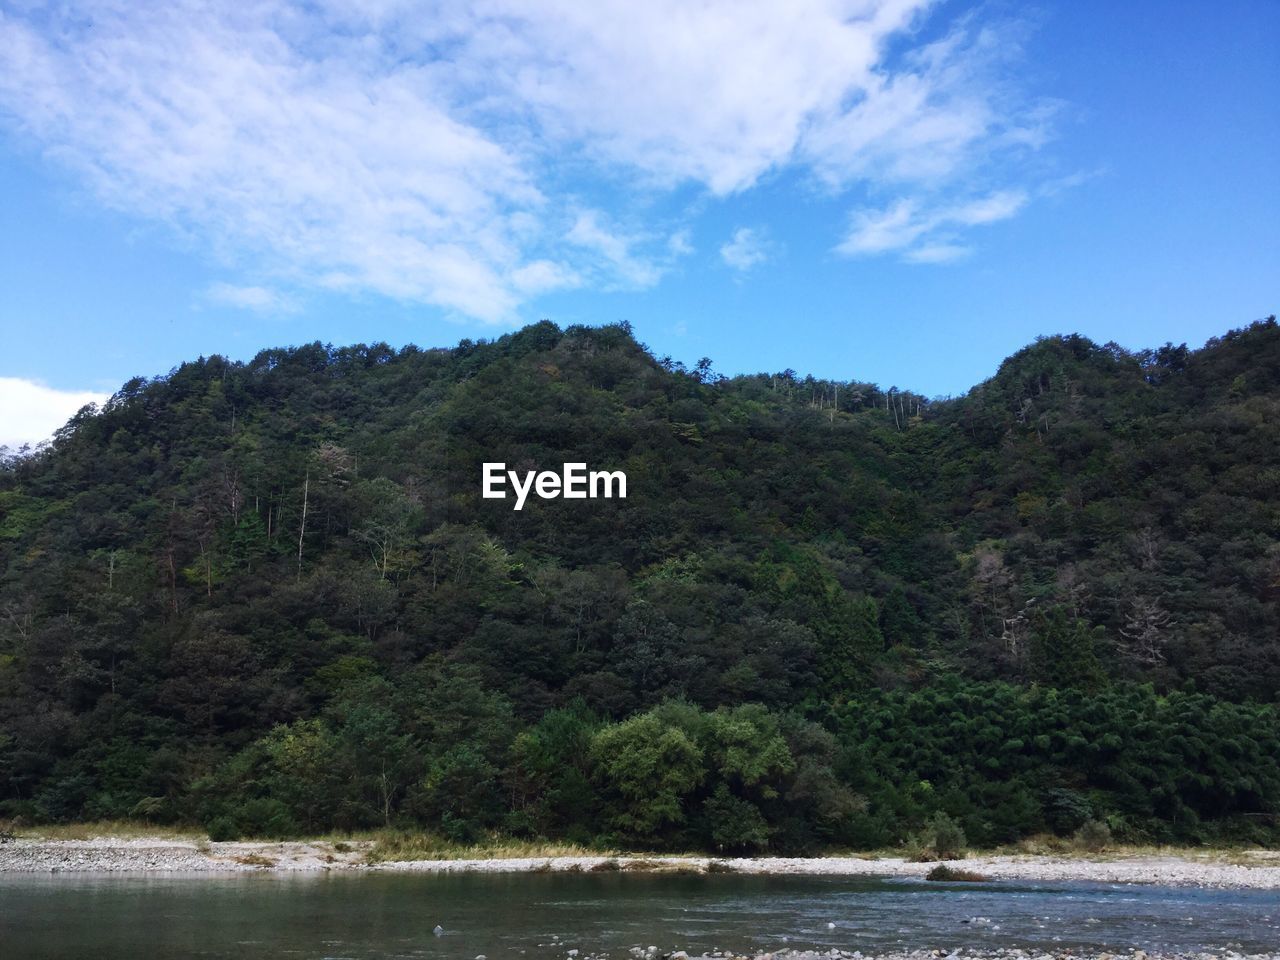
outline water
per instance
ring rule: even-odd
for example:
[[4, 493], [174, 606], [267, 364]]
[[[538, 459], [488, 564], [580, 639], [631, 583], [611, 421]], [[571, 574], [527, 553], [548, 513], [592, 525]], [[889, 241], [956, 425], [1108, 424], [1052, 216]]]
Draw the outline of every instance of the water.
[[444, 960], [565, 960], [567, 950], [610, 951], [615, 960], [625, 960], [625, 948], [771, 950], [786, 946], [861, 949], [940, 947], [1068, 947], [1262, 951], [1280, 948], [1280, 895], [1275, 891], [1229, 891], [1071, 883], [934, 884], [916, 880], [638, 874], [513, 874], [509, 875], [339, 874], [295, 876], [264, 873], [229, 876], [0, 875], [0, 957], [6, 960], [33, 958], [154, 958], [440, 958]]

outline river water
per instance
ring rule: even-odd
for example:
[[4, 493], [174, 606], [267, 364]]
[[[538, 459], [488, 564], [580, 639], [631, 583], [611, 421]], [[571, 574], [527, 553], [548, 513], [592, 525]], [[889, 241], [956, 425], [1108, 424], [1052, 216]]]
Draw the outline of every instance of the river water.
[[445, 960], [565, 960], [568, 950], [607, 951], [620, 960], [631, 945], [693, 951], [829, 947], [863, 950], [933, 947], [1066, 947], [1265, 951], [1280, 948], [1280, 892], [1251, 890], [1212, 890], [1124, 885], [1022, 882], [943, 884], [897, 879], [638, 874], [352, 874], [288, 875], [264, 873], [232, 876], [0, 875], [0, 956], [7, 960], [38, 958], [120, 960], [187, 958], [441, 958]]

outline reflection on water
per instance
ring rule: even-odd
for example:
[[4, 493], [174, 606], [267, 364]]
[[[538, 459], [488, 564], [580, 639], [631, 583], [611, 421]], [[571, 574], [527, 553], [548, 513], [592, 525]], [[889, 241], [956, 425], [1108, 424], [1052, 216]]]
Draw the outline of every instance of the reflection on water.
[[931, 884], [913, 880], [627, 874], [547, 874], [467, 875], [357, 874], [140, 877], [60, 875], [0, 875], [0, 957], [10, 958], [233, 958], [247, 960], [269, 957], [326, 958], [417, 957], [471, 960], [483, 953], [489, 960], [565, 958], [568, 950], [613, 951], [616, 959], [634, 944], [692, 951], [828, 947], [864, 950], [895, 947], [1137, 947], [1176, 950], [1270, 950], [1280, 943], [1280, 896], [1274, 891], [1226, 891], [1066, 883]]

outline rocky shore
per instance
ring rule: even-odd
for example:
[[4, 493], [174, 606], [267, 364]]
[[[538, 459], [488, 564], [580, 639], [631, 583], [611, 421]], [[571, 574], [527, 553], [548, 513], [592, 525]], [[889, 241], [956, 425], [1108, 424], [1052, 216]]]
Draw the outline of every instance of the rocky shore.
[[[1080, 950], [1043, 950], [1014, 948], [1001, 948], [993, 950], [973, 950], [965, 948], [950, 951], [921, 949], [901, 951], [867, 953], [835, 949], [820, 951], [786, 949], [775, 952], [750, 955], [737, 955], [726, 952], [715, 952], [703, 955], [691, 955], [679, 950], [670, 954], [657, 954], [636, 947], [630, 954], [637, 960], [1280, 960], [1280, 953], [1245, 954], [1229, 951], [1206, 953], [1189, 952], [1177, 953], [1138, 950], [1111, 952]], [[581, 960], [604, 960], [588, 953]]]
[[[910, 862], [900, 858], [858, 858], [852, 857], [719, 859], [703, 857], [627, 856], [538, 857], [513, 859], [420, 860], [370, 863], [371, 841], [331, 842], [312, 841], [215, 843], [167, 838], [128, 839], [104, 837], [85, 840], [51, 840], [22, 838], [0, 845], [0, 873], [103, 872], [185, 872], [369, 870], [435, 872], [574, 872], [651, 871], [852, 876], [923, 877], [935, 864]], [[1255, 851], [1234, 855], [1229, 862], [1220, 855], [1124, 855], [1093, 857], [1017, 856], [972, 856], [948, 864], [996, 880], [1082, 881], [1229, 888], [1280, 889], [1280, 851]]]
[[165, 838], [122, 838], [101, 837], [85, 840], [51, 840], [22, 838], [0, 845], [0, 873], [46, 873], [69, 872], [102, 873], [142, 872], [207, 873], [273, 869], [281, 871], [316, 871], [330, 869], [357, 869], [365, 867], [369, 843], [338, 844], [317, 842], [198, 842]]

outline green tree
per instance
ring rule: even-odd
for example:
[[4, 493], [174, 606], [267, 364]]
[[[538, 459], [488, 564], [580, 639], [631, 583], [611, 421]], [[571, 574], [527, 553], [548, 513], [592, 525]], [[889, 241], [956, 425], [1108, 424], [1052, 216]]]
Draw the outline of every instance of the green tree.
[[1105, 676], [1097, 655], [1097, 648], [1104, 636], [1103, 628], [1091, 628], [1084, 620], [1072, 617], [1063, 607], [1055, 607], [1036, 616], [1032, 637], [1031, 659], [1033, 674], [1041, 682], [1060, 687], [1094, 688], [1103, 682]]
[[[592, 745], [592, 758], [597, 775], [613, 799], [613, 826], [627, 836], [651, 842], [660, 841], [663, 830], [684, 824], [688, 815], [685, 800], [701, 786], [707, 775], [703, 750], [689, 730], [673, 722], [672, 711], [655, 710], [602, 729], [595, 735]], [[691, 709], [688, 715], [698, 716]]]

